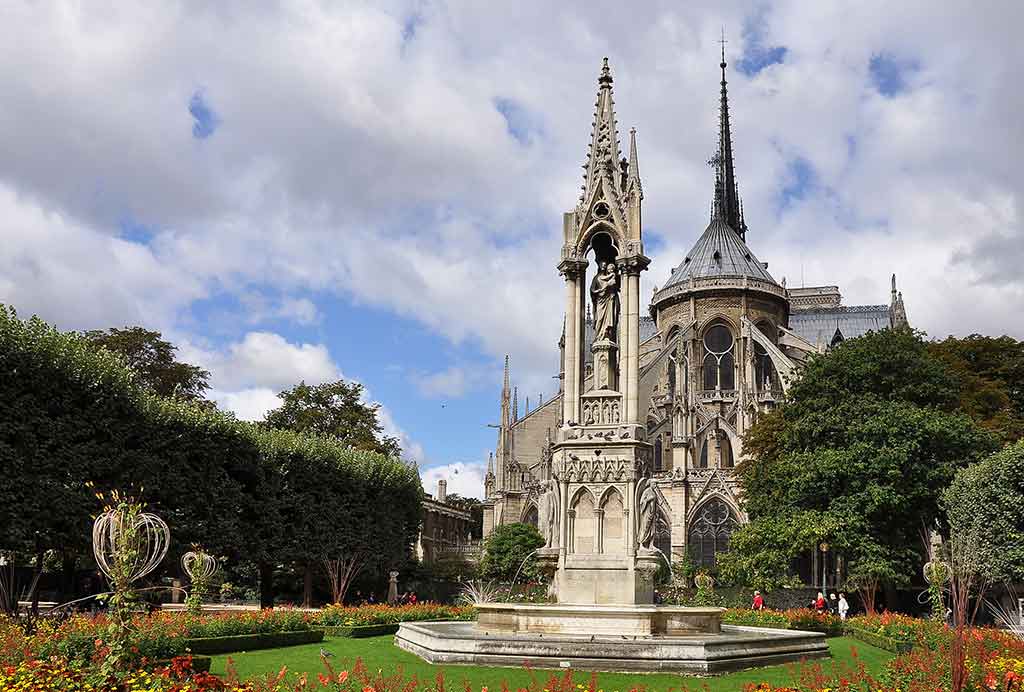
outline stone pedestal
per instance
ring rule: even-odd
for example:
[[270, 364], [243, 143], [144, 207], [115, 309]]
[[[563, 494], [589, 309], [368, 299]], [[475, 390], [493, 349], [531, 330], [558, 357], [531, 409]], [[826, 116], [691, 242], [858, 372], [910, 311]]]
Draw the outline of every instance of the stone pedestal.
[[614, 390], [618, 389], [617, 345], [609, 339], [602, 339], [592, 344], [594, 388], [596, 390]]

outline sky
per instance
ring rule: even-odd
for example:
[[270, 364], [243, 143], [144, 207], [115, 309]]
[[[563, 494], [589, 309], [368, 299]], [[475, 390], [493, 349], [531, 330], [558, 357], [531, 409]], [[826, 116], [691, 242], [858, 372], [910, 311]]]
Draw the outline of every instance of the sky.
[[888, 303], [890, 274], [896, 273], [911, 323], [934, 337], [980, 333], [1024, 338], [1024, 241], [1019, 210], [1024, 189], [1024, 99], [1017, 85], [1024, 63], [1021, 2], [844, 2], [372, 2], [54, 2], [3, 2], [0, 20], [0, 302], [68, 330], [140, 325], [163, 332], [186, 360], [210, 369], [215, 401], [245, 419], [260, 419], [285, 387], [344, 378], [362, 383], [431, 491], [446, 477], [449, 492], [480, 497], [487, 454], [494, 445], [504, 355], [509, 353], [521, 411], [556, 392], [564, 287], [557, 273], [562, 214], [577, 203], [602, 56], [610, 59], [621, 136], [635, 126], [643, 185], [645, 252], [654, 260], [642, 279], [643, 296], [662, 284], [706, 226], [714, 177], [706, 162], [716, 149], [720, 36], [724, 26], [736, 169], [753, 251], [789, 286], [837, 284], [847, 304]]

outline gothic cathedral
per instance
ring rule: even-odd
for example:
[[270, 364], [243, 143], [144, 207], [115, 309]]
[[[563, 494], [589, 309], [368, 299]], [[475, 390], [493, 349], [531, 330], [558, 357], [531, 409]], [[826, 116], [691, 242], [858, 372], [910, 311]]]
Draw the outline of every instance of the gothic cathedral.
[[[507, 356], [496, 451], [489, 460], [485, 483], [484, 536], [498, 525], [517, 522], [543, 524], [543, 495], [553, 474], [553, 458], [597, 430], [635, 446], [634, 456], [647, 468], [659, 499], [652, 546], [669, 556], [691, 555], [696, 564], [714, 568], [717, 553], [727, 549], [731, 532], [745, 520], [733, 467], [743, 455], [741, 436], [759, 416], [782, 399], [806, 357], [869, 331], [907, 325], [906, 312], [893, 275], [890, 304], [843, 306], [838, 286], [791, 288], [776, 281], [747, 245], [748, 233], [735, 177], [727, 94], [726, 61], [722, 55], [718, 152], [711, 161], [716, 174], [710, 223], [662, 287], [655, 290], [646, 315], [639, 315], [639, 273], [648, 266], [641, 242], [641, 204], [643, 197], [634, 129], [630, 131], [628, 158], [621, 155], [612, 91], [613, 78], [606, 58], [598, 80], [597, 102], [581, 198], [563, 220], [565, 241], [558, 267], [568, 287], [565, 326], [560, 343], [560, 394], [519, 415], [517, 394], [512, 387]], [[569, 509], [575, 554], [602, 551], [603, 508], [583, 496]], [[572, 238], [585, 238], [584, 245], [573, 245]], [[593, 274], [587, 282], [587, 266], [593, 263]]]

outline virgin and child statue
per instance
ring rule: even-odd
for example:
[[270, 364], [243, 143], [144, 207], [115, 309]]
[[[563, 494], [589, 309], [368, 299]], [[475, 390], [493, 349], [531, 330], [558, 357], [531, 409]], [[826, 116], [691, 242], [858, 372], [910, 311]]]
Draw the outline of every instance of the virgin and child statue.
[[615, 342], [617, 338], [617, 329], [619, 313], [619, 277], [614, 262], [604, 261], [599, 264], [598, 270], [591, 283], [590, 293], [593, 304], [595, 329], [594, 336], [595, 341], [606, 339]]

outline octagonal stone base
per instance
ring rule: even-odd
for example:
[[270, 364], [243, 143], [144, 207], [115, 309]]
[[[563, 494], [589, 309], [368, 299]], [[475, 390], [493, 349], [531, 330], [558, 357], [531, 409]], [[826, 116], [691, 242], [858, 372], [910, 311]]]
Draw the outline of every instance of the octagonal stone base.
[[718, 634], [693, 634], [688, 636], [612, 634], [610, 627], [594, 634], [494, 633], [479, 630], [473, 622], [436, 622], [432, 623], [402, 623], [395, 637], [396, 645], [432, 663], [547, 668], [570, 668], [592, 671], [674, 672], [699, 675], [720, 673], [747, 668], [829, 656], [824, 634], [796, 631], [721, 625]]

